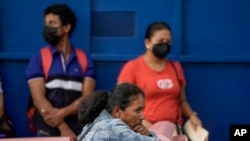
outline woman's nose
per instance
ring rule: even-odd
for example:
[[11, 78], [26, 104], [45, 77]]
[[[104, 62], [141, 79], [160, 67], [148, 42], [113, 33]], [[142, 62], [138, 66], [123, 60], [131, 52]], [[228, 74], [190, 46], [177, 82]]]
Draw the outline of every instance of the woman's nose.
[[144, 120], [145, 118], [143, 113], [141, 113], [140, 116], [140, 120]]

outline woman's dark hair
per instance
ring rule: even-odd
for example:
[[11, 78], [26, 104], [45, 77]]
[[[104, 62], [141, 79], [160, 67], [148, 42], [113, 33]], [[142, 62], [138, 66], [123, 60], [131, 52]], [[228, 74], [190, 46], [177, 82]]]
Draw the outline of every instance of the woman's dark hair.
[[109, 93], [104, 91], [96, 91], [91, 95], [89, 96], [84, 98], [81, 102], [79, 106], [78, 113], [78, 117], [79, 121], [84, 125], [93, 122], [94, 120], [99, 114], [106, 106], [106, 104], [108, 101]]
[[73, 31], [74, 31], [76, 24], [76, 19], [77, 21], [75, 14], [71, 8], [69, 8], [67, 4], [66, 4], [56, 3], [58, 4], [54, 4], [44, 9], [44, 16], [46, 16], [48, 14], [53, 14], [58, 15], [62, 23], [62, 25], [70, 24], [71, 26], [71, 28], [69, 34], [70, 36]]
[[112, 92], [110, 93], [103, 91], [96, 91], [91, 95], [90, 96], [83, 99], [79, 105], [78, 114], [79, 121], [84, 125], [89, 124], [87, 123], [92, 123], [95, 119], [100, 114], [103, 109], [104, 109], [108, 110], [106, 111], [111, 114], [112, 110], [115, 106], [118, 106], [121, 110], [125, 110], [127, 108], [131, 101], [131, 97], [133, 96], [142, 95], [144, 98], [144, 94], [142, 90], [136, 86], [132, 84], [127, 83], [123, 83], [123, 84], [116, 85]]
[[170, 31], [171, 33], [171, 29], [169, 25], [165, 22], [161, 21], [156, 21], [158, 22], [154, 22], [150, 24], [147, 28], [145, 35], [145, 39], [150, 39], [156, 31], [163, 30], [161, 29], [166, 29]]

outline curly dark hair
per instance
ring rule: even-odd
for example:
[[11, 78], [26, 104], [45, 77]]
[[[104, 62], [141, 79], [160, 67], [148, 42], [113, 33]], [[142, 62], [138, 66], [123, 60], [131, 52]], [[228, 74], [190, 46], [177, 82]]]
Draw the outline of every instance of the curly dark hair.
[[71, 28], [69, 34], [70, 36], [71, 34], [74, 30], [76, 26], [76, 22], [77, 20], [74, 12], [67, 4], [57, 3], [58, 4], [54, 4], [49, 6], [44, 9], [44, 16], [48, 15], [46, 14], [51, 14], [58, 15], [62, 23], [62, 25], [70, 24], [71, 26]]
[[109, 93], [105, 91], [96, 91], [91, 95], [89, 97], [85, 97], [81, 102], [79, 106], [78, 113], [79, 122], [85, 125], [93, 122], [98, 115], [99, 117], [99, 115], [103, 109], [104, 109], [108, 110], [106, 111], [111, 114], [112, 110], [115, 106], [118, 106], [121, 110], [125, 110], [130, 103], [131, 101], [131, 97], [134, 96], [141, 95], [145, 98], [143, 91], [135, 85], [127, 83], [123, 83], [115, 86], [111, 93]]

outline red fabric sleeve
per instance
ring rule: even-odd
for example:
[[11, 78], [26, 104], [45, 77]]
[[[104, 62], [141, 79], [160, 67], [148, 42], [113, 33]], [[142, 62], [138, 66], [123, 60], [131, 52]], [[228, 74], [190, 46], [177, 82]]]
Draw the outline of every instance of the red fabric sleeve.
[[183, 86], [181, 87], [186, 86], [186, 81], [185, 77], [184, 72], [181, 65], [178, 61], [174, 61], [174, 64], [176, 68], [176, 70], [178, 74], [180, 85]]
[[135, 63], [134, 61], [130, 61], [126, 63], [121, 70], [117, 80], [119, 84], [120, 83], [125, 83], [123, 82], [131, 83], [135, 84], [135, 74], [136, 76], [135, 72], [136, 73], [134, 65]]

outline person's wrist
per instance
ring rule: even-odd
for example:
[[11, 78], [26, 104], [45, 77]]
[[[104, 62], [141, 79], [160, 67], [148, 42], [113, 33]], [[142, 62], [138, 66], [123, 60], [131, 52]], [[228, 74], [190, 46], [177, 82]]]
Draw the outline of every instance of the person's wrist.
[[4, 110], [0, 110], [0, 119], [4, 114]]
[[57, 127], [60, 131], [65, 130], [69, 128], [67, 124], [65, 122], [61, 122], [63, 123], [60, 123]]
[[62, 114], [63, 118], [64, 118], [70, 115], [70, 113], [69, 115], [70, 111], [68, 107], [64, 107], [64, 108], [59, 109]]
[[189, 116], [189, 119], [193, 117], [193, 116], [197, 116], [197, 113], [196, 112], [192, 112]]

